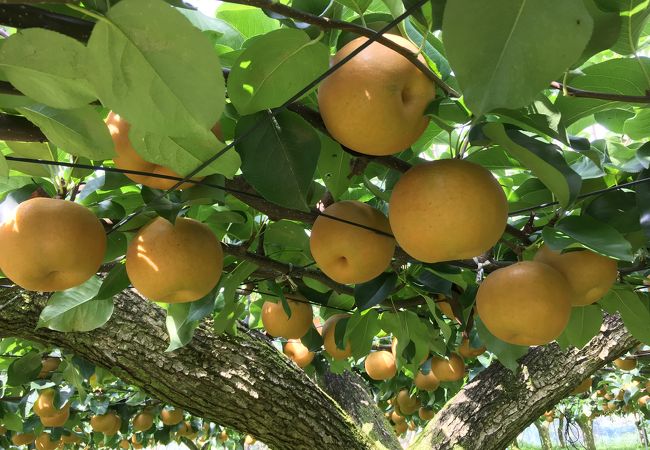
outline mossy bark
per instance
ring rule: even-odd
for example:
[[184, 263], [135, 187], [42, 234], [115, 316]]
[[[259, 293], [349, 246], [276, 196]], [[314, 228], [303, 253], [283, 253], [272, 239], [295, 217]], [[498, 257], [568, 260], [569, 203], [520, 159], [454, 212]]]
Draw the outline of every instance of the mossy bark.
[[583, 438], [583, 445], [586, 450], [596, 450], [595, 442], [593, 432], [593, 421], [592, 419], [581, 416], [576, 421], [582, 432]]
[[506, 448], [526, 427], [566, 396], [587, 377], [631, 348], [638, 343], [627, 331], [619, 317], [607, 315], [600, 332], [582, 349], [571, 348], [563, 351], [556, 343], [541, 347], [534, 347], [520, 359], [520, 365], [516, 373], [511, 372], [499, 363], [494, 363], [480, 373], [457, 394], [434, 418], [411, 446], [412, 450], [461, 448], [470, 449], [494, 450]]
[[538, 420], [533, 422], [538, 432], [540, 439], [541, 446], [542, 450], [553, 450], [552, 440], [551, 439], [549, 427], [550, 423], [543, 421]]
[[[62, 333], [36, 327], [39, 315], [46, 302], [45, 296], [13, 288], [0, 290], [0, 337], [19, 337], [67, 349], [95, 364], [106, 368], [127, 382], [134, 384], [161, 401], [183, 408], [193, 414], [252, 435], [272, 448], [283, 449], [351, 449], [400, 448], [397, 439], [385, 423], [367, 418], [381, 414], [371, 401], [369, 395], [361, 383], [355, 383], [353, 388], [345, 392], [345, 383], [338, 385], [336, 395], [352, 402], [364, 402], [364, 417], [357, 417], [358, 409], [347, 412], [299, 368], [275, 349], [265, 335], [241, 327], [237, 336], [215, 335], [207, 323], [199, 326], [192, 341], [186, 346], [172, 352], [165, 352], [168, 344], [164, 311], [130, 290], [115, 296], [115, 310], [109, 322], [99, 329], [84, 333]], [[372, 420], [374, 437], [370, 439], [358, 425]]]

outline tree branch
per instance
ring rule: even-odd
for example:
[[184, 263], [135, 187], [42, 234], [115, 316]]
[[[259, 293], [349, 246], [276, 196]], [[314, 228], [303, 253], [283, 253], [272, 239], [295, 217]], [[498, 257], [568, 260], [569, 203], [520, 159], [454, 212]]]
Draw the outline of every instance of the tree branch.
[[632, 103], [650, 103], [650, 93], [643, 96], [638, 96], [589, 91], [580, 89], [565, 85], [559, 82], [552, 82], [550, 87], [565, 92], [567, 96], [582, 98], [587, 98], [612, 101], [616, 101]]
[[[95, 23], [64, 14], [57, 13], [25, 4], [15, 4], [19, 2], [8, 2], [4, 1], [0, 3], [0, 24], [16, 28], [32, 28], [37, 27], [55, 31], [85, 42], [89, 39], [89, 38]], [[59, 0], [58, 2], [48, 1], [47, 3], [75, 3], [75, 2]], [[23, 1], [19, 3], [44, 3], [46, 2], [33, 2]]]
[[[115, 309], [109, 322], [101, 328], [85, 333], [60, 333], [35, 326], [47, 299], [42, 295], [13, 288], [0, 291], [0, 303], [9, 305], [0, 311], [0, 337], [18, 337], [69, 350], [94, 364], [106, 368], [126, 382], [139, 387], [153, 397], [186, 410], [192, 414], [255, 436], [272, 448], [312, 450], [316, 441], [322, 449], [372, 449], [379, 435], [383, 444], [392, 450], [400, 448], [395, 436], [386, 430], [372, 429], [369, 439], [345, 412], [299, 368], [274, 348], [270, 341], [258, 332], [239, 326], [237, 335], [216, 335], [206, 321], [198, 327], [192, 340], [187, 346], [172, 352], [165, 352], [168, 345], [164, 310], [128, 290], [115, 296]], [[355, 397], [355, 389], [348, 394]], [[17, 296], [20, 301], [10, 301]]]
[[582, 349], [571, 348], [564, 351], [556, 343], [532, 348], [521, 360], [516, 374], [511, 372], [499, 363], [495, 362], [469, 382], [433, 419], [410, 448], [414, 450], [427, 449], [474, 448], [485, 450], [505, 449], [523, 429], [564, 398], [586, 378], [636, 345], [638, 341], [626, 330], [620, 317], [607, 315], [600, 332]]

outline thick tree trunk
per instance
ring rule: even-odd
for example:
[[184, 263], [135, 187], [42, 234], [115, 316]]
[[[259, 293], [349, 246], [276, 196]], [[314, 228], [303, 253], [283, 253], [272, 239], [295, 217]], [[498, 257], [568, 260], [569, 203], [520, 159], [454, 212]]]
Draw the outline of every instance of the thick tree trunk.
[[553, 450], [552, 442], [550, 434], [549, 427], [550, 423], [545, 421], [543, 423], [538, 420], [533, 422], [538, 432], [540, 439], [541, 446], [542, 450]]
[[500, 364], [493, 364], [479, 374], [469, 383], [446, 405], [428, 425], [411, 447], [413, 449], [447, 449], [457, 447], [486, 450], [504, 449], [527, 426], [571, 392], [580, 382], [606, 364], [619, 356], [638, 343], [627, 331], [618, 316], [606, 316], [600, 334], [595, 337], [581, 350], [573, 348], [563, 351], [555, 344], [533, 348], [521, 359], [518, 371], [514, 374]]
[[566, 448], [565, 431], [565, 418], [563, 414], [559, 417], [557, 432], [558, 438], [560, 445], [561, 448]]
[[637, 428], [639, 434], [640, 442], [644, 449], [650, 448], [650, 443], [648, 437], [648, 433], [645, 424], [645, 420], [643, 416], [637, 413], [634, 414], [635, 420], [635, 424]]
[[593, 421], [592, 419], [581, 416], [576, 421], [582, 432], [583, 438], [583, 445], [586, 450], [596, 450], [595, 442], [593, 434]]
[[[357, 410], [349, 415], [309, 377], [275, 349], [262, 334], [242, 328], [237, 336], [215, 335], [206, 324], [200, 325], [188, 346], [166, 354], [167, 340], [164, 311], [131, 291], [126, 291], [115, 297], [115, 310], [109, 322], [101, 328], [87, 333], [61, 333], [42, 328], [36, 329], [37, 320], [46, 300], [44, 296], [12, 288], [0, 290], [0, 337], [20, 337], [67, 349], [97, 365], [104, 367], [127, 382], [139, 386], [149, 394], [163, 401], [183, 408], [193, 414], [252, 435], [273, 448], [284, 449], [370, 449], [378, 447], [377, 442], [390, 449], [401, 448], [394, 434], [390, 432], [378, 409], [373, 407], [369, 395], [360, 383], [355, 383], [353, 389], [344, 394], [339, 392], [346, 384], [338, 384], [336, 395], [341, 397], [350, 396], [349, 402], [366, 402], [362, 417], [352, 419]], [[355, 423], [374, 423], [369, 438]]]

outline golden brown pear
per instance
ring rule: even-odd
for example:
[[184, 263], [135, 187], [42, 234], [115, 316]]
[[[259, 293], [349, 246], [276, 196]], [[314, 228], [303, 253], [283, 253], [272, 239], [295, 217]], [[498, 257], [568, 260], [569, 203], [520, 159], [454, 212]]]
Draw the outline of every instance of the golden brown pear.
[[135, 416], [133, 419], [133, 427], [135, 431], [139, 432], [143, 432], [148, 430], [152, 427], [153, 423], [153, 417], [148, 411], [143, 411]]
[[406, 422], [400, 422], [395, 424], [394, 428], [397, 435], [400, 435], [406, 432], [408, 428], [408, 426]]
[[476, 307], [482, 322], [493, 335], [510, 344], [526, 346], [547, 344], [555, 339], [562, 333], [568, 322], [571, 312], [570, 288], [564, 276], [548, 265], [538, 262], [524, 261], [493, 271], [481, 284], [476, 295]]
[[122, 439], [119, 444], [119, 446], [121, 449], [125, 449], [125, 450], [130, 448], [130, 445], [128, 440], [126, 439]]
[[486, 347], [482, 346], [477, 348], [471, 347], [470, 343], [468, 339], [464, 338], [461, 343], [461, 344], [458, 348], [458, 352], [463, 358], [468, 359], [474, 358], [482, 354], [486, 351]]
[[95, 215], [88, 209], [74, 202], [40, 197], [36, 197], [19, 204], [12, 216], [0, 225], [0, 268], [5, 275], [15, 283], [25, 289], [35, 291], [60, 291], [80, 285], [95, 274], [102, 262], [106, 248], [106, 236], [102, 225]]
[[70, 412], [70, 405], [68, 402], [60, 411], [50, 416], [41, 416], [40, 420], [44, 427], [62, 427], [66, 422], [69, 418]]
[[45, 378], [51, 374], [49, 373], [56, 371], [60, 364], [60, 358], [54, 357], [47, 357], [42, 360], [42, 366], [41, 370], [38, 375], [38, 378], [41, 379]]
[[38, 397], [36, 401], [33, 406], [33, 410], [36, 415], [40, 417], [47, 417], [55, 415], [59, 412], [59, 408], [56, 408], [54, 403], [55, 391], [54, 389], [45, 389], [40, 392]]
[[300, 340], [292, 339], [285, 343], [283, 349], [284, 354], [288, 356], [297, 365], [301, 368], [303, 368], [309, 365], [313, 359], [316, 353], [310, 351], [306, 346], [302, 344]]
[[129, 244], [126, 256], [126, 270], [132, 285], [144, 296], [155, 301], [169, 303], [181, 303], [195, 301], [207, 295], [216, 285], [221, 277], [223, 260], [223, 252], [220, 242], [208, 226], [195, 220], [187, 218], [177, 218], [173, 225], [166, 219], [158, 217], [142, 228]]
[[263, 325], [268, 334], [275, 337], [282, 337], [286, 339], [298, 339], [304, 336], [311, 326], [313, 318], [312, 306], [304, 300], [304, 298], [296, 294], [290, 296], [286, 296], [288, 306], [291, 312], [290, 318], [286, 313], [281, 300], [276, 303], [267, 301], [263, 304], [261, 317]]
[[[385, 271], [391, 261], [395, 248], [395, 241], [392, 237], [388, 220], [381, 212], [367, 204], [357, 201], [340, 201], [329, 206], [319, 215], [314, 223], [310, 237], [310, 249], [315, 261], [324, 273], [335, 281], [344, 284], [364, 283], [375, 278]], [[366, 226], [388, 234], [388, 236], [344, 222], [333, 219], [327, 216], [336, 217], [354, 223]]]
[[91, 417], [90, 424], [93, 431], [97, 432], [101, 432], [106, 434], [111, 431], [116, 425], [117, 421], [121, 421], [117, 415], [114, 412], [110, 411], [105, 414], [101, 415], [95, 415]]
[[[328, 131], [337, 141], [355, 151], [370, 155], [388, 155], [408, 149], [422, 135], [430, 120], [424, 113], [427, 106], [435, 97], [435, 86], [419, 69], [400, 54], [377, 42], [373, 42], [323, 81], [318, 91], [318, 100], [320, 112]], [[367, 37], [359, 37], [341, 48], [333, 58], [332, 64], [336, 64], [367, 41]], [[414, 52], [418, 52], [418, 48], [401, 36], [385, 35], [390, 40]], [[424, 59], [420, 54], [419, 59], [424, 63]]]
[[423, 407], [421, 407], [418, 412], [419, 418], [424, 421], [432, 420], [435, 415], [435, 411], [431, 409]]
[[645, 391], [648, 393], [650, 393], [650, 380], [646, 382], [645, 387]]
[[429, 263], [472, 258], [481, 255], [495, 245], [503, 233], [506, 225], [508, 209], [506, 197], [498, 182], [490, 172], [481, 166], [464, 160], [448, 159], [419, 164], [410, 169], [399, 179], [392, 192], [389, 205], [389, 222], [397, 243], [411, 256], [421, 261]]
[[417, 388], [421, 390], [429, 391], [433, 391], [437, 389], [440, 385], [440, 381], [434, 373], [433, 370], [429, 370], [429, 371], [426, 375], [419, 369], [414, 379], [414, 383]]
[[18, 446], [27, 445], [32, 443], [35, 441], [36, 437], [33, 433], [16, 433], [12, 436], [11, 440], [14, 445]]
[[456, 381], [465, 377], [465, 365], [463, 359], [457, 353], [452, 353], [448, 359], [437, 357], [432, 357], [431, 368], [431, 372], [441, 381]]
[[395, 376], [397, 371], [395, 358], [391, 352], [381, 350], [379, 351], [373, 352], [368, 355], [365, 360], [364, 365], [366, 372], [371, 379], [376, 380], [387, 380]]
[[634, 358], [619, 358], [613, 361], [613, 362], [615, 366], [621, 370], [628, 371], [634, 370], [636, 368], [637, 364], [637, 360]]
[[226, 442], [229, 438], [227, 432], [224, 430], [222, 430], [219, 435], [218, 438], [219, 442], [224, 443], [222, 442]]
[[417, 411], [421, 404], [419, 399], [415, 395], [411, 396], [407, 390], [403, 388], [398, 394], [396, 399], [400, 412], [406, 415], [410, 415]]
[[328, 318], [325, 323], [322, 330], [325, 351], [335, 360], [344, 360], [352, 355], [351, 345], [349, 341], [345, 342], [345, 348], [341, 349], [336, 346], [335, 333], [336, 323], [342, 319], [350, 316], [346, 314], [337, 314]]
[[534, 260], [550, 265], [561, 273], [567, 279], [572, 291], [571, 301], [573, 306], [582, 306], [591, 304], [597, 301], [606, 294], [616, 281], [618, 273], [617, 262], [613, 259], [601, 255], [589, 250], [572, 251], [564, 253], [554, 251], [544, 244], [536, 254]]
[[644, 407], [648, 405], [650, 401], [650, 396], [646, 395], [641, 397], [638, 399], [638, 405], [642, 407]]
[[[130, 125], [119, 115], [111, 111], [106, 121], [110, 133], [114, 143], [115, 149], [117, 155], [114, 159], [115, 166], [120, 169], [144, 172], [182, 178], [179, 174], [165, 167], [147, 161], [138, 154], [133, 147], [129, 138]], [[152, 176], [131, 174], [126, 173], [126, 176], [135, 182], [155, 189], [166, 190], [174, 186], [177, 182], [177, 180], [158, 178]], [[178, 189], [186, 189], [195, 185], [192, 183], [183, 183]], [[202, 178], [192, 178], [199, 181]]]
[[405, 418], [400, 414], [396, 411], [394, 411], [390, 414], [390, 418], [395, 424], [400, 423], [405, 421]]
[[182, 421], [184, 412], [182, 409], [163, 409], [160, 414], [161, 419], [163, 424], [171, 426], [176, 425]]
[[58, 448], [62, 447], [62, 443], [58, 440], [53, 442], [49, 433], [42, 432], [35, 440], [34, 444], [37, 450], [54, 450]]
[[81, 437], [75, 434], [71, 434], [67, 435], [63, 435], [61, 436], [61, 440], [64, 444], [68, 444], [79, 443], [82, 441]]
[[586, 378], [577, 386], [576, 386], [572, 392], [572, 395], [577, 395], [586, 392], [590, 390], [592, 385], [592, 378]]

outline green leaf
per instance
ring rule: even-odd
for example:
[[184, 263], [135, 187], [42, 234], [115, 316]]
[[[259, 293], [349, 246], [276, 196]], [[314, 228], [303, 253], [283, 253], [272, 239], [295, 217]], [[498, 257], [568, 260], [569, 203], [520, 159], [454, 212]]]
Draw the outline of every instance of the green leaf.
[[479, 0], [456, 0], [446, 3], [442, 27], [447, 58], [457, 78], [469, 108], [478, 116], [497, 108], [514, 109], [528, 105], [540, 91], [548, 87], [549, 83], [570, 67], [581, 55], [592, 34], [593, 21], [581, 0], [549, 0], [542, 2], [522, 0], [502, 0], [496, 3]]
[[565, 338], [569, 344], [579, 349], [583, 348], [594, 336], [598, 334], [602, 323], [602, 311], [598, 306], [592, 305], [578, 307], [573, 307], [568, 325], [563, 332], [563, 336], [557, 339]]
[[[149, 132], [137, 127], [133, 127], [128, 135], [136, 152], [146, 160], [171, 169], [183, 176], [190, 173], [225, 147], [210, 130], [195, 130], [190, 136], [177, 137]], [[198, 174], [202, 176], [218, 173], [232, 179], [241, 165], [241, 160], [235, 149], [230, 148]]]
[[97, 276], [93, 276], [86, 282], [76, 287], [60, 292], [54, 293], [50, 298], [47, 305], [43, 310], [39, 318], [38, 327], [46, 327], [54, 331], [67, 332], [84, 332], [93, 330], [102, 326], [108, 321], [113, 312], [113, 298], [100, 299], [96, 297], [100, 289], [101, 281]]
[[565, 207], [573, 203], [580, 191], [582, 181], [579, 175], [573, 171], [564, 159], [556, 146], [535, 139], [513, 130], [506, 131], [502, 124], [496, 123], [488, 123], [483, 128], [483, 133], [494, 142], [505, 148], [507, 152], [517, 159], [547, 186], [557, 197], [561, 205]]
[[99, 113], [92, 106], [87, 106], [75, 109], [60, 110], [41, 105], [36, 105], [17, 109], [22, 114], [40, 128], [43, 133], [51, 143], [73, 155], [85, 157], [94, 160], [110, 159], [115, 155], [113, 141], [108, 130]]
[[244, 37], [237, 30], [224, 20], [207, 16], [199, 11], [180, 8], [177, 10], [182, 14], [197, 28], [204, 32], [215, 37], [214, 40], [221, 45], [234, 49], [240, 49], [244, 41]]
[[622, 55], [630, 55], [637, 52], [638, 47], [638, 43], [650, 16], [650, 6], [647, 0], [621, 0], [618, 4], [621, 14], [622, 24], [618, 38], [611, 50]]
[[96, 294], [95, 298], [100, 299], [106, 299], [111, 298], [129, 287], [130, 281], [126, 272], [126, 265], [118, 262], [109, 272], [103, 280], [97, 294]]
[[321, 149], [317, 167], [319, 176], [323, 181], [335, 200], [339, 200], [342, 195], [346, 193], [351, 184], [351, 169], [350, 164], [353, 159], [352, 155], [344, 151], [339, 143], [323, 134], [319, 133]]
[[360, 15], [362, 15], [368, 8], [372, 2], [372, 0], [336, 0], [338, 3], [351, 9]]
[[378, 304], [387, 298], [394, 289], [397, 282], [397, 274], [394, 272], [385, 272], [374, 279], [364, 283], [356, 284], [354, 288], [355, 306], [362, 311]]
[[24, 94], [38, 102], [58, 109], [71, 109], [86, 105], [96, 98], [92, 87], [85, 76], [86, 47], [75, 39], [55, 32], [39, 28], [32, 28], [19, 31], [7, 39], [0, 51], [0, 66], [11, 83]]
[[[36, 159], [52, 160], [56, 160], [56, 155], [52, 152], [49, 143], [7, 141], [6, 144], [11, 151], [12, 156]], [[19, 171], [29, 175], [41, 177], [48, 177], [52, 176], [53, 167], [39, 164], [35, 164], [13, 161], [8, 162], [10, 169]]]
[[242, 170], [244, 178], [263, 196], [268, 200], [279, 205], [306, 211], [309, 207], [307, 199], [319, 157], [320, 141], [317, 132], [303, 119], [295, 113], [285, 111], [274, 117], [264, 111], [254, 115], [242, 117], [236, 126], [236, 139], [246, 136], [236, 147], [242, 159]]
[[[645, 182], [637, 185], [635, 190], [636, 202], [639, 212], [640, 224], [645, 234], [646, 240], [650, 240], [650, 183]], [[646, 169], [639, 173], [638, 179], [650, 178], [650, 170]]]
[[347, 341], [345, 339], [347, 332], [347, 327], [351, 316], [347, 316], [349, 317], [344, 317], [338, 320], [335, 325], [334, 336], [335, 344], [338, 349], [343, 350], [345, 349]]
[[371, 350], [374, 338], [379, 332], [381, 328], [379, 322], [379, 314], [376, 310], [358, 311], [349, 317], [344, 340], [350, 342], [352, 351], [352, 356], [357, 359], [369, 354]]
[[229, 274], [223, 275], [216, 289], [218, 291], [223, 288], [217, 300], [217, 306], [218, 312], [214, 318], [214, 329], [215, 333], [220, 334], [227, 332], [234, 333], [236, 329], [236, 322], [244, 311], [246, 305], [242, 302], [238, 302], [238, 298], [236, 291], [240, 286], [251, 274], [257, 270], [258, 266], [250, 262], [242, 262]]
[[151, 132], [172, 136], [190, 136], [196, 128], [208, 130], [220, 119], [225, 103], [225, 87], [218, 56], [214, 50], [209, 38], [192, 25], [182, 14], [161, 0], [123, 0], [109, 10], [106, 20], [100, 20], [95, 26], [88, 44], [90, 59], [88, 75], [103, 105], [121, 114], [133, 125]]
[[647, 307], [643, 304], [639, 295], [632, 291], [624, 289], [611, 289], [599, 302], [607, 311], [619, 311], [625, 325], [629, 332], [637, 339], [647, 345], [650, 345], [650, 327], [647, 326], [650, 322], [650, 312]]
[[[577, 242], [589, 249], [608, 257], [626, 261], [632, 261], [633, 257], [631, 243], [626, 240], [624, 236], [609, 224], [600, 221], [588, 216], [584, 215], [582, 216], [569, 216], [562, 219], [555, 224], [555, 228], [570, 239], [566, 243]], [[555, 250], [560, 250], [567, 247], [565, 245], [561, 248], [552, 243], [547, 242], [549, 246]]]
[[623, 133], [634, 140], [644, 140], [648, 135], [647, 131], [650, 126], [650, 110], [646, 109], [639, 109], [635, 116], [625, 121], [623, 128]]
[[7, 369], [7, 384], [11, 386], [17, 386], [28, 383], [36, 378], [42, 367], [41, 358], [41, 354], [36, 352], [30, 352], [12, 362]]
[[[634, 58], [625, 58], [611, 59], [604, 62], [592, 65], [581, 70], [583, 74], [570, 78], [568, 84], [575, 88], [615, 94], [645, 96], [648, 83], [645, 73], [650, 73], [650, 58], [640, 57], [638, 61]], [[565, 96], [560, 95], [555, 103], [562, 114], [562, 120], [567, 125], [571, 124], [584, 117], [616, 107], [626, 106], [626, 103], [613, 101]]]
[[193, 337], [194, 331], [199, 324], [201, 319], [211, 314], [214, 309], [216, 297], [216, 290], [213, 291], [199, 300], [187, 303], [172, 304], [167, 308], [166, 326], [170, 339], [170, 343], [165, 352], [170, 352], [186, 345]]
[[312, 262], [310, 255], [309, 237], [306, 232], [304, 226], [295, 222], [284, 220], [280, 220], [269, 225], [264, 233], [264, 245], [265, 255], [272, 259], [292, 264], [296, 266], [302, 266]]
[[0, 154], [0, 177], [8, 177], [9, 175], [9, 166], [7, 160], [6, 160], [4, 155]]
[[594, 22], [594, 28], [590, 39], [582, 55], [581, 60], [585, 61], [594, 55], [613, 46], [619, 37], [622, 25], [622, 21], [618, 12], [612, 12], [601, 9], [595, 0], [583, 0], [586, 7]]
[[528, 347], [509, 344], [497, 338], [488, 330], [480, 319], [476, 318], [475, 322], [480, 339], [484, 344], [488, 350], [496, 355], [500, 363], [512, 372], [516, 372], [519, 364], [517, 360], [523, 356], [528, 352]]
[[243, 37], [247, 39], [258, 35], [262, 35], [274, 30], [280, 28], [280, 22], [270, 18], [259, 8], [250, 6], [230, 4], [223, 2], [216, 11], [216, 17], [223, 20], [236, 29]]
[[310, 38], [305, 32], [295, 29], [279, 29], [271, 32], [254, 40], [237, 59], [228, 78], [228, 91], [229, 97], [239, 113], [245, 115], [280, 106], [328, 69], [329, 63], [329, 49], [321, 43]]

